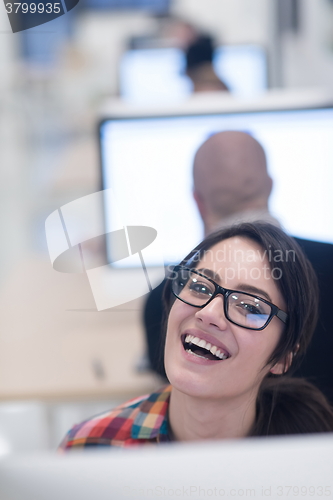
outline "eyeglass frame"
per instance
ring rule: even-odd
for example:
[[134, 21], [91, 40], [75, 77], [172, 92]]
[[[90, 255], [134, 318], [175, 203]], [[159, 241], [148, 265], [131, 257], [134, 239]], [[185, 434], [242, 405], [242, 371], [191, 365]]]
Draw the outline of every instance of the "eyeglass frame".
[[[177, 273], [180, 270], [185, 270], [198, 275], [204, 278], [213, 284], [215, 288], [215, 291], [207, 302], [203, 305], [194, 305], [184, 300], [177, 295], [176, 294], [173, 289], [173, 284], [171, 286], [171, 291], [176, 298], [189, 305], [197, 308], [202, 309], [208, 305], [219, 294], [223, 296], [224, 313], [227, 320], [239, 327], [256, 331], [260, 331], [266, 328], [272, 320], [274, 316], [278, 317], [282, 322], [286, 324], [288, 319], [288, 314], [269, 301], [253, 294], [252, 294], [238, 290], [233, 290], [224, 288], [213, 280], [195, 269], [180, 265], [174, 267], [173, 273]], [[227, 309], [227, 299], [233, 292], [244, 294], [262, 301], [271, 307], [271, 313], [266, 322], [261, 328], [254, 328], [241, 325], [230, 319]], [[177, 276], [178, 275], [173, 275], [171, 279], [174, 282]]]

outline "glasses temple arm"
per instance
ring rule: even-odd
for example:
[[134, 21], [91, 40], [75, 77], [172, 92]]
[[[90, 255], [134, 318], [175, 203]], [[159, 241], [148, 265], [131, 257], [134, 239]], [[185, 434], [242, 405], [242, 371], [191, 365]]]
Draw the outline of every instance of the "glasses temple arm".
[[286, 323], [288, 318], [288, 314], [283, 311], [279, 309], [277, 313], [276, 312], [276, 316], [283, 322]]

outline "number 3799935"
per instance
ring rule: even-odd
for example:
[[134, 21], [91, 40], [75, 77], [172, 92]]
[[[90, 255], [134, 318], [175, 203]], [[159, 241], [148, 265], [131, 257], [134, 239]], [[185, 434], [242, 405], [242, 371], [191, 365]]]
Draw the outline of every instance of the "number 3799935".
[[7, 2], [5, 5], [7, 13], [9, 14], [13, 13], [17, 14], [21, 13], [26, 14], [30, 13], [33, 14], [37, 13], [40, 14], [46, 13], [47, 14], [57, 14], [61, 13], [61, 2], [54, 3], [48, 2], [50, 3], [29, 3]]

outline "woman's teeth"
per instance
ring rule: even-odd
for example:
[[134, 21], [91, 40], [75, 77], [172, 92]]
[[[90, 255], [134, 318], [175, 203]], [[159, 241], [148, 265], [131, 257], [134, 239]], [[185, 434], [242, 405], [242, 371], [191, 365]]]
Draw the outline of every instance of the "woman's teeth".
[[[190, 344], [195, 345], [206, 350], [210, 352], [216, 357], [222, 360], [228, 358], [228, 355], [226, 354], [222, 351], [216, 346], [204, 340], [189, 334], [187, 334], [185, 338], [185, 344]], [[200, 357], [205, 357], [200, 355], [195, 353], [189, 348], [185, 346], [185, 349], [190, 352], [199, 356]]]
[[195, 356], [200, 357], [198, 358], [208, 359], [207, 357], [199, 355], [200, 354], [197, 354], [190, 349], [187, 349], [185, 350]]

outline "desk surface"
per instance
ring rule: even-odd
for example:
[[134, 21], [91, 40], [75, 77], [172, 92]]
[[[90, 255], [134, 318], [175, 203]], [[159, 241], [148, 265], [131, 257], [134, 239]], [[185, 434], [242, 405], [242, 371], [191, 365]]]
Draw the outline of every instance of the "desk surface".
[[3, 286], [0, 293], [0, 400], [27, 398], [58, 399], [96, 397], [126, 398], [149, 392], [161, 384], [160, 380], [149, 373], [138, 373], [135, 367], [144, 350], [144, 339], [141, 324], [141, 307], [143, 298], [109, 310], [97, 312], [86, 274], [65, 274], [54, 271], [48, 259], [32, 257], [21, 263]]

